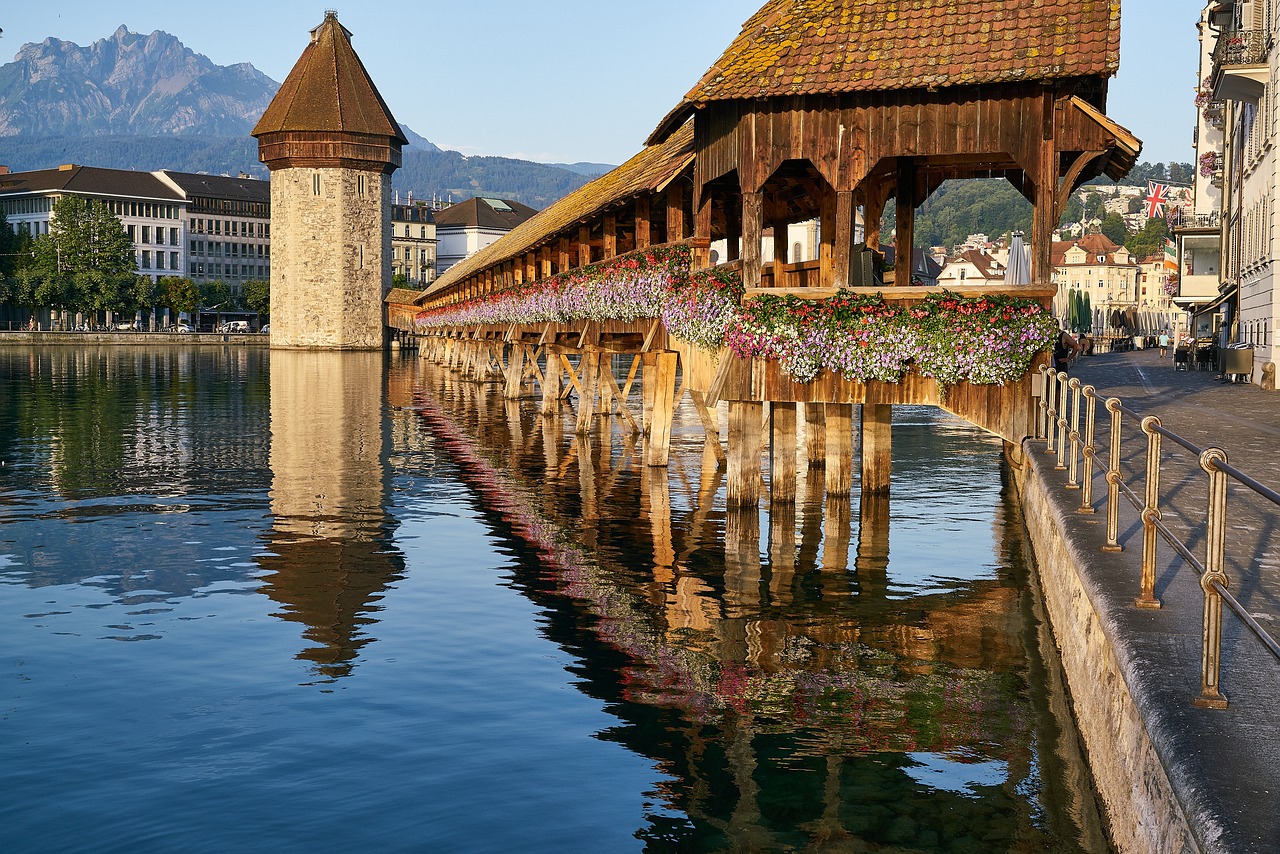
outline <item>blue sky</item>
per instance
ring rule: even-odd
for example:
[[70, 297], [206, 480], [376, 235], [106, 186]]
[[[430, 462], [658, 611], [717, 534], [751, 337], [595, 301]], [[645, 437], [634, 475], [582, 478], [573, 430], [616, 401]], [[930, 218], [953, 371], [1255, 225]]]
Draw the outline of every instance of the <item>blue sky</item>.
[[[319, 4], [289, 0], [142, 4], [117, 0], [54, 0], [50, 2], [12, 2], [0, 14], [0, 61], [10, 61], [23, 44], [54, 37], [84, 45], [110, 36], [121, 23], [136, 32], [166, 31], [220, 65], [247, 62], [281, 82], [306, 45], [308, 31], [322, 20], [325, 8], [334, 8], [396, 118], [440, 146], [470, 154], [503, 155], [547, 162], [621, 162], [639, 150], [646, 136], [723, 51], [763, 0], [649, 0], [636, 4], [582, 0], [490, 0], [480, 4], [418, 0], [397, 4]], [[1196, 82], [1198, 4], [1192, 0], [1123, 0], [1121, 69], [1111, 86], [1108, 114], [1144, 139], [1144, 161], [1192, 161], [1193, 92]]]

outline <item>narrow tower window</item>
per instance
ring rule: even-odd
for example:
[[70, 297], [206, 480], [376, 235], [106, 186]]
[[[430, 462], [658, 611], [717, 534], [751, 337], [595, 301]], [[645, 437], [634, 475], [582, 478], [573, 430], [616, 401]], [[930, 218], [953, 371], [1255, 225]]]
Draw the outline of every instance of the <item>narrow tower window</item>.
[[321, 196], [321, 181], [319, 173], [313, 173], [313, 195], [317, 196]]

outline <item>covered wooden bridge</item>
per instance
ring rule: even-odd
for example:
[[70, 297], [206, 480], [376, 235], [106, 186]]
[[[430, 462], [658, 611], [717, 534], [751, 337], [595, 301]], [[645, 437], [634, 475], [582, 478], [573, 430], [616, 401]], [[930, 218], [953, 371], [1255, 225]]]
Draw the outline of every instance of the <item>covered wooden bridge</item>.
[[[589, 431], [597, 414], [616, 410], [648, 438], [647, 463], [665, 465], [672, 409], [688, 391], [716, 450], [722, 454], [714, 403], [728, 402], [728, 503], [752, 506], [759, 498], [765, 403], [768, 407], [772, 498], [794, 499], [799, 402], [803, 404], [809, 466], [824, 466], [828, 492], [847, 495], [854, 481], [853, 404], [861, 404], [861, 488], [874, 493], [888, 489], [893, 404], [939, 405], [1012, 443], [1032, 432], [1034, 371], [1052, 334], [1050, 236], [1073, 189], [1098, 174], [1120, 178], [1135, 164], [1141, 143], [1104, 114], [1107, 80], [1118, 69], [1119, 3], [1016, 0], [963, 4], [772, 0], [753, 16], [723, 55], [656, 128], [644, 150], [618, 169], [577, 191], [446, 273], [424, 294], [388, 307], [393, 323], [425, 336], [422, 353], [482, 380], [501, 371], [511, 398], [536, 381], [546, 415], [575, 393], [579, 431]], [[1029, 282], [939, 296], [910, 284], [915, 210], [944, 180], [1004, 176], [1034, 205]], [[790, 257], [787, 226], [816, 219], [820, 236], [817, 258]], [[881, 265], [881, 217], [889, 200], [896, 201], [894, 268]], [[638, 419], [625, 405], [638, 374], [644, 407]], [[1017, 370], [991, 373], [981, 362], [1019, 358]], [[618, 354], [633, 359], [621, 383], [611, 369]], [[866, 355], [892, 349], [896, 370]]]

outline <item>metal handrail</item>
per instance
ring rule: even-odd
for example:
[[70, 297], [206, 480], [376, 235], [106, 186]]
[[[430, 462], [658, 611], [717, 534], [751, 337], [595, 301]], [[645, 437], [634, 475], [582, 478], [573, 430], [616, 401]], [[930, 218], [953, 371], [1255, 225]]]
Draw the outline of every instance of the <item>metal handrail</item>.
[[1270, 47], [1271, 40], [1269, 31], [1264, 29], [1242, 29], [1220, 33], [1212, 55], [1213, 67], [1218, 71], [1224, 66], [1260, 64], [1265, 63]]
[[[1102, 551], [1119, 552], [1125, 547], [1118, 541], [1120, 497], [1124, 497], [1140, 514], [1143, 526], [1141, 576], [1135, 607], [1159, 610], [1161, 603], [1155, 594], [1157, 540], [1162, 539], [1197, 573], [1204, 597], [1201, 689], [1192, 704], [1202, 708], [1225, 709], [1228, 701], [1219, 688], [1223, 602], [1279, 661], [1280, 645], [1230, 593], [1225, 561], [1228, 478], [1233, 480], [1280, 508], [1280, 494], [1229, 464], [1225, 450], [1216, 447], [1202, 448], [1163, 426], [1158, 417], [1139, 413], [1113, 397], [1104, 399], [1095, 388], [1046, 365], [1039, 369], [1045, 379], [1036, 438], [1046, 440], [1046, 453], [1057, 455], [1055, 469], [1068, 471], [1067, 489], [1082, 489], [1080, 513], [1092, 513], [1092, 465], [1100, 462], [1095, 444], [1097, 404], [1101, 400], [1110, 414], [1109, 447], [1105, 478], [1107, 485], [1107, 532]], [[1160, 509], [1161, 441], [1167, 439], [1194, 455], [1208, 478], [1209, 504], [1206, 516], [1206, 547], [1203, 563], [1163, 521]], [[1146, 439], [1145, 477], [1142, 496], [1121, 474], [1121, 444], [1125, 416], [1138, 425]], [[1079, 460], [1085, 465], [1081, 482], [1076, 477]]]

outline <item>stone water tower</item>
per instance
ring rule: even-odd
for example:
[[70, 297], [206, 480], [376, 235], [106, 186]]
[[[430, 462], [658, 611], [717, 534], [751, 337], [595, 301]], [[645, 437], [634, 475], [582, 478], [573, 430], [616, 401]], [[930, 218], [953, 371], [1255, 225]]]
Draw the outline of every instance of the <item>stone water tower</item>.
[[316, 349], [381, 349], [384, 339], [383, 300], [391, 281], [391, 173], [401, 165], [401, 149], [408, 142], [349, 42], [351, 36], [331, 10], [312, 32], [306, 48], [251, 134], [259, 141], [259, 157], [271, 170], [271, 347]]

